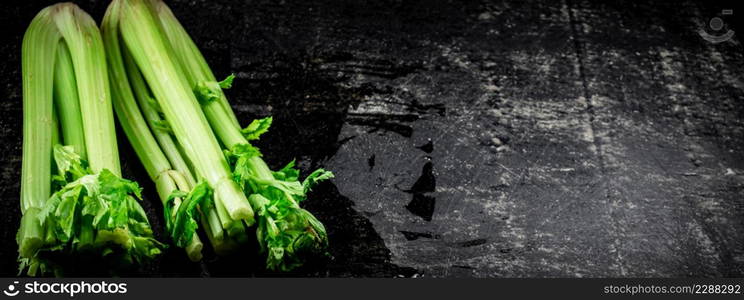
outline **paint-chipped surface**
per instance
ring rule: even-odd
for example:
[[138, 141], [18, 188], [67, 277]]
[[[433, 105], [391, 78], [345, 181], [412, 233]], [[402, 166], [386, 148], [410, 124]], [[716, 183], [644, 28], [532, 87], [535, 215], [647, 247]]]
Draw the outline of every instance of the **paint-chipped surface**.
[[[236, 4], [231, 1], [171, 1], [172, 8], [203, 51], [218, 77], [233, 72], [239, 76], [229, 98], [243, 123], [256, 116], [275, 115], [275, 128], [258, 143], [273, 168], [296, 157], [304, 171], [320, 166], [334, 171], [337, 178], [315, 190], [307, 206], [330, 230], [332, 260], [320, 260], [291, 276], [621, 277], [744, 276], [744, 52], [739, 38], [720, 44], [707, 43], [697, 31], [722, 8], [689, 3], [592, 2], [569, 0], [560, 2], [527, 1], [444, 3], [405, 1], [350, 2], [346, 1], [254, 1]], [[13, 274], [15, 251], [13, 239], [17, 225], [21, 134], [19, 50], [22, 33], [28, 21], [44, 4], [33, 1], [5, 10], [2, 21], [13, 30], [0, 47], [10, 62], [0, 67], [3, 98], [0, 132], [3, 140], [2, 175], [2, 274]], [[234, 257], [223, 259], [210, 257], [201, 265], [188, 264], [178, 250], [170, 250], [161, 261], [140, 271], [152, 276], [267, 276], [258, 259]], [[162, 230], [161, 213], [147, 178], [129, 148], [122, 150], [125, 172], [146, 187], [146, 207], [156, 230]], [[99, 20], [106, 3], [81, 3]], [[256, 255], [249, 248], [242, 257]]]

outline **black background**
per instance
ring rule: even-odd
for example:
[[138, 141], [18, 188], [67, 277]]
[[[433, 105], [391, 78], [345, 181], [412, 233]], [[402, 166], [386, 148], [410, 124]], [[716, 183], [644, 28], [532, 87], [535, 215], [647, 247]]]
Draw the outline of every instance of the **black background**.
[[[356, 174], [375, 167], [375, 153], [380, 174], [412, 173], [420, 179], [402, 183], [415, 197], [407, 209], [423, 219], [424, 231], [408, 230], [364, 207], [378, 188], [362, 180], [373, 175], [340, 178], [317, 187], [305, 205], [328, 227], [332, 258], [315, 260], [296, 272], [280, 274], [265, 271], [253, 244], [234, 256], [218, 258], [207, 250], [203, 263], [190, 263], [179, 249], [172, 247], [153, 264], [117, 273], [126, 276], [407, 276], [424, 273], [436, 276], [740, 276], [744, 273], [744, 184], [739, 175], [704, 179], [671, 176], [696, 167], [699, 172], [720, 175], [719, 164], [742, 170], [744, 145], [742, 87], [709, 79], [719, 73], [708, 69], [708, 58], [694, 55], [711, 47], [699, 39], [689, 15], [714, 16], [731, 3], [588, 1], [545, 2], [431, 1], [168, 1], [171, 8], [200, 48], [218, 78], [233, 72], [239, 76], [228, 96], [243, 125], [253, 118], [274, 115], [272, 131], [257, 143], [273, 169], [296, 157], [304, 173], [334, 160], [336, 174]], [[421, 162], [413, 171], [379, 163], [383, 152], [424, 154], [417, 148], [444, 129], [425, 122], [438, 120], [501, 132], [501, 140], [513, 149], [548, 149], [543, 165], [562, 160], [580, 166], [566, 154], [578, 143], [550, 131], [540, 131], [539, 122], [507, 116], [507, 125], [480, 115], [488, 109], [513, 106], [502, 99], [512, 89], [535, 98], [601, 94], [623, 99], [610, 111], [589, 108], [595, 130], [607, 127], [621, 145], [645, 145], [629, 156], [608, 154], [586, 173], [559, 178], [570, 189], [580, 189], [584, 182], [573, 178], [607, 178], [608, 185], [601, 185], [592, 193], [561, 200], [568, 220], [545, 229], [535, 224], [557, 209], [537, 200], [550, 196], [550, 184], [524, 174], [513, 186], [527, 186], [510, 201], [528, 203], [511, 211], [515, 220], [526, 214], [526, 243], [499, 234], [503, 228], [491, 227], [493, 232], [440, 235], [427, 225], [445, 212], [430, 199], [416, 196], [435, 193], [434, 173], [439, 186], [464, 175], [464, 163], [487, 164], [494, 160], [517, 171], [540, 172], [520, 162], [520, 157], [534, 157], [531, 150], [499, 155], [477, 129], [468, 140], [469, 146], [487, 149], [488, 157], [467, 155], [458, 150], [455, 138], [434, 144], [433, 164]], [[22, 136], [20, 49], [24, 30], [35, 14], [55, 1], [3, 1], [0, 5], [0, 90], [0, 141], [0, 276], [16, 275], [16, 245], [14, 239], [20, 217], [18, 198]], [[683, 52], [681, 79], [697, 97], [682, 117], [664, 100], [670, 96], [659, 89], [664, 80], [653, 73], [639, 73], [635, 67], [659, 60], [643, 56], [656, 47], [672, 47]], [[373, 96], [397, 100], [396, 80], [417, 72], [428, 74], [431, 84], [421, 94], [450, 95], [441, 101], [408, 100], [408, 115], [348, 115], [348, 111]], [[571, 68], [551, 70], [548, 78], [525, 75], [508, 65], [489, 66], [485, 58], [503, 63], [514, 50], [539, 48], [559, 61], [572, 59], [552, 51], [566, 44], [579, 59], [580, 78], [571, 77]], [[475, 112], [459, 113], [477, 91], [467, 74], [455, 70], [460, 62], [435, 57], [441, 44], [455, 44], [471, 62], [462, 67], [488, 71], [504, 92]], [[125, 177], [138, 181], [145, 191], [143, 204], [158, 238], [165, 241], [160, 205], [152, 184], [123, 136], [120, 132], [121, 158]], [[601, 119], [617, 115], [656, 121], [654, 134], [672, 136], [670, 141], [657, 145], [653, 134], [634, 140], [631, 129]], [[665, 161], [647, 168], [673, 177], [673, 181], [614, 183], [613, 179], [647, 172], [645, 156], [659, 156]], [[708, 212], [683, 197], [655, 206], [647, 202], [667, 190], [677, 190], [679, 195], [706, 194], [717, 208]], [[742, 45], [737, 41], [716, 48], [729, 64], [730, 76], [742, 82]], [[690, 220], [698, 221], [709, 240], [674, 239], [664, 235], [684, 226]], [[342, 148], [354, 136], [344, 133], [344, 128], [363, 128], [372, 143], [372, 157], [367, 149]], [[75, 261], [67, 276], [107, 276], [92, 261]], [[543, 25], [543, 15], [558, 12], [564, 6], [572, 11], [563, 31]], [[391, 233], [405, 235], [405, 267], [392, 263], [390, 245], [400, 250], [401, 242], [385, 240]], [[604, 246], [614, 240], [631, 241], [620, 245], [620, 268], [604, 260]], [[642, 208], [610, 211], [613, 227], [589, 221], [614, 203]], [[100, 22], [108, 1], [74, 1]], [[484, 175], [486, 179], [457, 185], [473, 191], [479, 187], [499, 189], [495, 177]], [[538, 237], [541, 232], [561, 234], [580, 242], [545, 241]], [[333, 160], [340, 148], [362, 165], [339, 164], [340, 158]], [[374, 137], [409, 140], [410, 147], [381, 143]], [[582, 201], [595, 196], [610, 203], [596, 209]], [[725, 19], [729, 27], [744, 34], [740, 17]], [[696, 155], [690, 161], [670, 159], [681, 149]], [[492, 6], [511, 7], [489, 17], [479, 12]], [[611, 158], [638, 162], [619, 167], [607, 165]], [[689, 140], [711, 146], [704, 150], [686, 149]], [[616, 49], [622, 54], [614, 65], [604, 51]], [[559, 254], [537, 254], [544, 245], [555, 246]], [[581, 81], [579, 88], [561, 88], [558, 83]], [[354, 79], [360, 74], [376, 79], [372, 82]], [[445, 220], [437, 228], [458, 226]], [[605, 229], [616, 235], [612, 238], [604, 236]], [[411, 159], [405, 154], [398, 156], [402, 162]], [[463, 216], [477, 222], [476, 214]], [[592, 34], [581, 33], [591, 25]], [[468, 259], [486, 257], [471, 264]], [[448, 260], [464, 261], [445, 265]]]

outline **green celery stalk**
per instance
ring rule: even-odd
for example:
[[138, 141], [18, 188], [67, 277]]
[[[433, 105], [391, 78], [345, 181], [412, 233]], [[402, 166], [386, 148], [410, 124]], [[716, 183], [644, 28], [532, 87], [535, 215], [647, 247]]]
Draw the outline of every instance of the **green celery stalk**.
[[80, 112], [82, 116], [82, 125], [85, 136], [87, 159], [93, 172], [99, 172], [104, 169], [111, 171], [114, 175], [121, 176], [121, 170], [118, 155], [118, 150], [113, 119], [113, 111], [109, 91], [109, 86], [104, 49], [99, 30], [92, 18], [75, 6], [66, 5], [61, 8], [65, 9], [69, 7], [70, 13], [55, 14], [55, 23], [69, 49], [73, 64], [79, 97]]
[[[113, 17], [120, 7], [114, 2], [104, 18], [102, 29], [110, 71], [115, 111], [118, 115], [121, 126], [133, 145], [136, 153], [153, 181], [163, 204], [168, 228], [172, 238], [179, 246], [184, 247], [190, 259], [196, 261], [201, 259], [201, 250], [203, 246], [197, 234], [195, 224], [190, 224], [193, 230], [185, 233], [175, 234], [176, 222], [184, 197], [172, 197], [176, 191], [190, 192], [196, 184], [190, 169], [178, 149], [170, 134], [155, 128], [155, 123], [163, 121], [153, 106], [157, 105], [152, 98], [142, 77], [127, 49], [121, 47], [120, 35], [117, 29], [118, 19]], [[188, 218], [185, 222], [194, 222], [192, 218]], [[183, 211], [188, 215], [194, 211]]]
[[[22, 46], [23, 121], [23, 136], [21, 182], [21, 211], [23, 215], [17, 237], [20, 258], [31, 259], [42, 246], [46, 235], [38, 216], [51, 194], [52, 146], [54, 126], [53, 95], [53, 73], [47, 68], [54, 65], [57, 47], [61, 36], [54, 26], [52, 18], [53, 8], [47, 7], [39, 12], [31, 22], [24, 36]], [[34, 272], [39, 263], [29, 262]]]
[[[153, 0], [148, 0], [155, 9], [161, 25], [169, 41], [172, 46], [173, 52], [181, 65], [181, 69], [189, 82], [189, 86], [193, 88], [198, 82], [216, 82], [216, 79], [203, 56], [193, 41], [172, 12], [164, 2]], [[240, 126], [239, 121], [233, 112], [224, 93], [220, 90], [217, 97], [214, 102], [214, 106], [210, 105], [210, 109], [217, 109], [221, 110], [224, 122], [230, 123], [239, 129]]]
[[[22, 47], [24, 104], [24, 134], [21, 203], [23, 215], [18, 235], [20, 271], [26, 270], [29, 275], [51, 270], [60, 271], [50, 252], [59, 252], [66, 255], [91, 254], [103, 257], [119, 258], [124, 262], [141, 262], [159, 254], [163, 245], [154, 240], [144, 211], [136, 200], [140, 197], [140, 187], [135, 183], [121, 178], [103, 45], [97, 26], [90, 16], [72, 3], [61, 3], [44, 9], [36, 16], [27, 30]], [[72, 144], [67, 146], [55, 144], [61, 141]]]
[[165, 117], [169, 126], [193, 167], [197, 175], [203, 177], [214, 191], [214, 201], [217, 206], [224, 206], [231, 220], [243, 220], [253, 223], [253, 211], [245, 196], [232, 178], [229, 167], [216, 139], [199, 107], [195, 97], [188, 87], [186, 80], [181, 75], [181, 68], [170, 57], [171, 50], [158, 23], [154, 17], [152, 9], [145, 1], [137, 0], [128, 1], [114, 0], [106, 13], [110, 20], [111, 30], [118, 30], [123, 40], [123, 45], [132, 56], [139, 70], [142, 74]]
[[[163, 151], [171, 162], [174, 170], [182, 174], [188, 185], [192, 187], [196, 185], [191, 172], [192, 169], [171, 135], [166, 131], [157, 129], [159, 123], [164, 121], [160, 116], [156, 108], [157, 104], [150, 93], [142, 76], [128, 51], [124, 47], [122, 51], [128, 75], [129, 81], [138, 101], [143, 114], [155, 137], [160, 144]], [[234, 244], [228, 243], [223, 237], [224, 233], [215, 209], [213, 204], [200, 207], [200, 213], [202, 225], [216, 252], [220, 253], [229, 252], [229, 250], [234, 248]], [[185, 183], [179, 186], [187, 186]]]
[[54, 92], [55, 108], [58, 114], [64, 136], [62, 138], [64, 144], [73, 146], [75, 152], [79, 154], [82, 158], [86, 158], [85, 138], [82, 128], [82, 119], [72, 59], [68, 48], [65, 42], [60, 42], [58, 48], [56, 61], [54, 71]]
[[[249, 198], [252, 207], [256, 210], [258, 223], [257, 234], [259, 243], [267, 254], [267, 266], [272, 269], [289, 270], [302, 264], [301, 254], [324, 252], [328, 243], [325, 228], [310, 212], [301, 208], [299, 204], [313, 185], [321, 180], [332, 178], [332, 173], [321, 169], [314, 171], [302, 184], [298, 180], [298, 172], [292, 163], [279, 172], [272, 172], [261, 156], [260, 152], [250, 144], [249, 140], [256, 139], [267, 130], [271, 123], [271, 118], [256, 120], [242, 131], [222, 89], [232, 85], [232, 76], [222, 82], [216, 82], [215, 77], [198, 48], [164, 2], [159, 0], [148, 0], [157, 12], [157, 16], [172, 47], [172, 53], [180, 65], [189, 86], [194, 92], [212, 129], [228, 151], [234, 176], [248, 194], [254, 193]], [[262, 195], [259, 200], [255, 195]]]

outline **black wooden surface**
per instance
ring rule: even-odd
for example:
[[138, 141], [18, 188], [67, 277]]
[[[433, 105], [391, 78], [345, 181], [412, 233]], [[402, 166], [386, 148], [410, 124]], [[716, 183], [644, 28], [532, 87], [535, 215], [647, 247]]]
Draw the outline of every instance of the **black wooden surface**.
[[[306, 205], [329, 229], [332, 259], [314, 261], [307, 267], [289, 274], [266, 273], [253, 246], [232, 257], [219, 258], [210, 253], [202, 264], [192, 264], [174, 247], [155, 263], [122, 274], [130, 276], [356, 276], [599, 277], [744, 276], [744, 55], [739, 37], [717, 45], [707, 42], [697, 33], [712, 17], [719, 16], [726, 3], [661, 2], [515, 1], [223, 1], [170, 1], [170, 6], [200, 47], [218, 77], [234, 72], [238, 77], [228, 96], [244, 125], [256, 116], [274, 115], [274, 128], [258, 143], [272, 168], [296, 158], [305, 172], [320, 166], [335, 171], [337, 178], [314, 191]], [[20, 216], [18, 203], [21, 144], [20, 40], [27, 24], [49, 1], [10, 1], [0, 4], [0, 57], [6, 58], [0, 66], [0, 137], [2, 141], [0, 163], [0, 276], [15, 275], [15, 234]], [[124, 176], [138, 181], [145, 189], [144, 206], [159, 237], [164, 238], [161, 211], [153, 187], [121, 134]], [[75, 1], [99, 21], [108, 1]], [[738, 11], [724, 19], [732, 30], [744, 31], [734, 23]], [[107, 275], [81, 267], [70, 275]]]

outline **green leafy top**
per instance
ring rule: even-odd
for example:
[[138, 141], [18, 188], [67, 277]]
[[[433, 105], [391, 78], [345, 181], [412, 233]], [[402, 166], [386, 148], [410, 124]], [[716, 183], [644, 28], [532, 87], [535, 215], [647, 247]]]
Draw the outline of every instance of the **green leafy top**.
[[[320, 181], [333, 178], [333, 173], [320, 169], [313, 172], [302, 182], [299, 181], [299, 171], [295, 166], [294, 160], [278, 171], [270, 171], [260, 157], [260, 151], [248, 143], [236, 145], [226, 154], [233, 169], [234, 180], [242, 185], [245, 192], [250, 195], [248, 199], [255, 210], [258, 227], [256, 232], [261, 250], [267, 254], [266, 267], [273, 270], [289, 271], [303, 264], [303, 255], [324, 254], [329, 243], [324, 225], [309, 212], [298, 205], [307, 198], [307, 193]], [[270, 117], [254, 121], [242, 131], [246, 136], [255, 139], [268, 130], [273, 120]]]
[[223, 80], [217, 83], [223, 89], [228, 89], [232, 87], [233, 80], [235, 79], [235, 75], [234, 74], [230, 74]]
[[[169, 197], [164, 209], [165, 217], [169, 232], [175, 244], [179, 247], [186, 247], [191, 241], [199, 226], [196, 221], [198, 214], [195, 213], [197, 208], [200, 204], [206, 205], [213, 200], [213, 194], [211, 189], [205, 180], [198, 184], [188, 193], [178, 190], [174, 191]], [[176, 198], [180, 198], [184, 200], [176, 208], [174, 203]]]
[[222, 81], [217, 82], [215, 81], [204, 81], [197, 83], [193, 89], [193, 91], [198, 101], [203, 104], [213, 101], [219, 100], [222, 96], [222, 90], [231, 88], [235, 75], [231, 74]]
[[267, 132], [273, 121], [273, 118], [270, 116], [265, 118], [253, 120], [248, 126], [241, 130], [241, 132], [245, 138], [249, 141], [254, 140], [258, 140], [263, 133]]
[[[57, 145], [54, 147], [55, 159], [60, 173], [55, 176], [55, 182], [63, 186], [51, 196], [37, 216], [38, 220], [44, 227], [49, 229], [45, 244], [38, 252], [61, 251], [69, 253], [83, 251], [105, 256], [114, 252], [120, 252], [128, 261], [141, 262], [151, 259], [158, 255], [165, 246], [154, 239], [146, 214], [137, 201], [141, 199], [140, 188], [135, 182], [123, 179], [106, 169], [96, 174], [92, 173], [84, 160], [72, 151], [72, 147]], [[49, 263], [37, 258], [31, 259], [21, 259], [21, 270], [28, 267], [30, 276], [35, 270], [40, 265], [42, 272]]]

